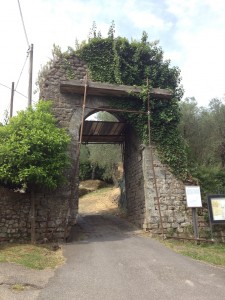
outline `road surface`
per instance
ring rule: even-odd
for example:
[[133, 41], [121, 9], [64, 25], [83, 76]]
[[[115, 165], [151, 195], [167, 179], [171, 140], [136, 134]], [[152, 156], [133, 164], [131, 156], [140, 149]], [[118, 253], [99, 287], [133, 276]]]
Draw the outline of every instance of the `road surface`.
[[64, 246], [64, 253], [67, 259], [66, 264], [56, 270], [54, 277], [51, 278], [46, 286], [41, 290], [37, 299], [42, 300], [67, 300], [71, 299], [78, 300], [142, 300], [146, 299], [153, 300], [172, 300], [176, 299], [189, 300], [221, 300], [225, 299], [225, 269], [202, 263], [180, 255], [165, 247], [158, 242], [146, 236], [139, 231], [124, 220], [116, 216], [104, 214], [80, 216], [76, 231], [73, 233], [73, 241]]

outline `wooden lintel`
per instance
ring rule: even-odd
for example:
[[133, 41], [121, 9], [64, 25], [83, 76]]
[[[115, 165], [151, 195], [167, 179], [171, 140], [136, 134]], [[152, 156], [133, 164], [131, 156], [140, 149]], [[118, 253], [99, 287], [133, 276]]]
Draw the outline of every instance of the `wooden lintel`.
[[87, 142], [98, 143], [119, 143], [124, 142], [125, 138], [124, 135], [120, 135], [119, 137], [118, 135], [112, 136], [113, 135], [106, 136], [108, 135], [103, 136], [99, 135], [100, 136], [94, 135], [83, 135], [82, 140], [82, 142], [87, 143]]
[[[120, 97], [127, 96], [131, 94], [135, 96], [135, 95], [139, 95], [141, 92], [141, 87], [121, 85], [110, 84], [106, 83], [95, 82], [89, 81], [88, 84], [87, 93], [88, 95], [107, 96], [113, 96]], [[60, 93], [79, 94], [83, 94], [84, 92], [84, 83], [83, 81], [75, 80], [71, 80], [67, 81], [61, 81], [60, 86]], [[166, 98], [168, 99], [172, 97], [173, 93], [169, 90], [168, 89], [152, 88], [150, 92], [150, 95], [157, 98]]]

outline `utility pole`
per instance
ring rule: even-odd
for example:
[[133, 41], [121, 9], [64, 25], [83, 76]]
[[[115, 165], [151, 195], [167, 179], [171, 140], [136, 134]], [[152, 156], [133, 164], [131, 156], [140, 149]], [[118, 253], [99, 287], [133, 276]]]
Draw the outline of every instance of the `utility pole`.
[[11, 118], [13, 115], [13, 105], [14, 91], [14, 82], [12, 82], [11, 90], [11, 94], [10, 107], [10, 113], [9, 117]]
[[31, 44], [30, 51], [30, 61], [29, 76], [29, 80], [28, 95], [28, 106], [29, 108], [32, 104], [32, 81], [33, 65], [33, 44]]

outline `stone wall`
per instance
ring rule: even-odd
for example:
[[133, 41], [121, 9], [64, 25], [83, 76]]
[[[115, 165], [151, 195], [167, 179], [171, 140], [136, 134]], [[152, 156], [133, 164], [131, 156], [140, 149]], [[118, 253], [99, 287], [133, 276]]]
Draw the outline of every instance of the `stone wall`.
[[[127, 207], [126, 206], [128, 219], [135, 224], [154, 235], [162, 233], [159, 210], [154, 183], [150, 147], [143, 146], [138, 140], [133, 131], [130, 128], [126, 133], [126, 138], [124, 163], [126, 187]], [[186, 205], [185, 190], [184, 183], [176, 179], [166, 166], [161, 163], [157, 156], [155, 148], [153, 148], [154, 158], [154, 166], [157, 186], [163, 226], [165, 235], [185, 236], [191, 234], [192, 226], [191, 212]]]
[[142, 165], [142, 153], [139, 140], [132, 129], [132, 128], [128, 127], [126, 131], [125, 147], [124, 160], [125, 182], [126, 192], [126, 210], [128, 219], [139, 227], [143, 228], [145, 223], [145, 217], [146, 209], [144, 189], [144, 181]]
[[[173, 174], [169, 171], [167, 167], [162, 164], [158, 158], [155, 148], [145, 147], [143, 150], [143, 160], [144, 182], [146, 197], [148, 200], [146, 210], [146, 222], [144, 226], [145, 228], [154, 234], [161, 233], [160, 223], [159, 204], [160, 206], [164, 233], [168, 235], [188, 235], [192, 226], [191, 211], [187, 208], [185, 194], [185, 187], [183, 182], [175, 178]], [[157, 188], [158, 189], [159, 203], [157, 202], [156, 191], [154, 184], [154, 180], [152, 168], [152, 162], [151, 149], [153, 152], [153, 162], [155, 171]]]
[[[39, 242], [47, 238], [50, 241], [57, 241], [66, 239], [70, 229], [67, 222], [68, 210], [68, 200], [69, 192], [59, 191], [52, 193], [41, 193], [35, 194], [36, 218], [36, 237]], [[0, 186], [0, 242], [25, 241], [30, 241], [30, 223], [31, 203], [29, 195], [23, 193], [10, 191]]]

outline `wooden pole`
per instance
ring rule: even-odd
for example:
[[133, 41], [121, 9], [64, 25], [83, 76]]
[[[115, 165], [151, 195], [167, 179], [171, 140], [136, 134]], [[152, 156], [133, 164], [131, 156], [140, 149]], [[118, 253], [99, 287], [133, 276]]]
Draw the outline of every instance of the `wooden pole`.
[[197, 219], [197, 212], [196, 207], [193, 207], [192, 210], [193, 228], [194, 230], [194, 235], [196, 242], [199, 238], [198, 224]]
[[29, 76], [29, 80], [28, 95], [28, 106], [29, 108], [32, 104], [32, 82], [33, 66], [33, 44], [31, 44], [30, 51], [30, 63]]
[[164, 240], [164, 231], [162, 219], [161, 208], [159, 197], [159, 194], [157, 185], [155, 169], [154, 165], [154, 161], [153, 152], [151, 144], [151, 130], [150, 113], [150, 100], [149, 85], [149, 81], [147, 77], [148, 98], [147, 96], [148, 119], [148, 129], [149, 145], [151, 160], [151, 164], [153, 175], [154, 186], [156, 195], [158, 211], [159, 211], [160, 224], [162, 236]]
[[82, 114], [81, 127], [80, 132], [79, 145], [81, 145], [82, 141], [83, 130], [84, 124], [84, 116], [86, 103], [87, 89], [87, 75], [86, 73], [85, 80], [85, 84], [83, 103], [82, 110]]
[[34, 244], [36, 243], [36, 227], [35, 229], [36, 220], [35, 213], [36, 215], [35, 208], [35, 200], [34, 193], [32, 190], [30, 193], [31, 209], [31, 243]]
[[14, 93], [14, 82], [12, 82], [11, 93], [10, 108], [10, 113], [9, 117], [11, 118], [13, 115], [13, 107]]
[[[76, 191], [78, 195], [78, 188], [79, 184], [76, 183], [76, 180], [79, 175], [78, 171], [79, 163], [79, 158], [82, 140], [83, 131], [84, 123], [84, 119], [85, 107], [86, 103], [87, 91], [88, 84], [87, 73], [85, 77], [84, 93], [82, 110], [81, 125], [80, 134], [77, 151], [76, 158], [76, 160], [74, 168], [72, 172], [71, 183], [70, 199], [69, 208], [69, 215], [72, 216], [72, 224], [73, 226], [75, 222], [74, 217], [74, 213], [73, 209], [74, 209], [73, 201]], [[64, 236], [64, 240], [68, 239], [67, 238], [67, 224], [66, 224]]]

